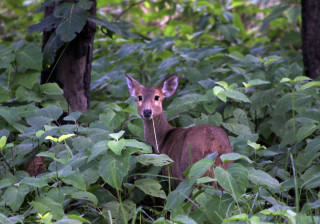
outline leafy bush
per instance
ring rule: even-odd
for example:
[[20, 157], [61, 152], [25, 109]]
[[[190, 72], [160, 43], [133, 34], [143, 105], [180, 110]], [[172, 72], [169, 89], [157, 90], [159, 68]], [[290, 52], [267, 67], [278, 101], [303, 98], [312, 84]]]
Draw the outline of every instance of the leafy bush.
[[[295, 38], [295, 31], [291, 29], [298, 20], [292, 12], [297, 6], [279, 5], [261, 22], [262, 28], [252, 37], [240, 18], [244, 14], [253, 18], [260, 11], [252, 4], [237, 3], [235, 13], [226, 9], [220, 4], [212, 5], [199, 1], [192, 3], [181, 4], [190, 24], [177, 17], [163, 29], [156, 29], [149, 34], [155, 37], [150, 41], [116, 39], [118, 43], [97, 35], [95, 58], [93, 65], [91, 90], [92, 98], [90, 111], [86, 114], [72, 112], [61, 121], [60, 116], [69, 109], [62, 95], [63, 91], [54, 83], [39, 85], [38, 77], [42, 68], [43, 54], [36, 44], [24, 41], [0, 45], [0, 149], [1, 153], [0, 204], [0, 223], [38, 222], [45, 223], [128, 223], [171, 223], [233, 223], [239, 221], [250, 223], [268, 222], [273, 223], [319, 223], [319, 205], [320, 99], [320, 82], [304, 76], [300, 52], [295, 51], [296, 42], [288, 43], [286, 38]], [[215, 167], [215, 179], [201, 176], [207, 169], [213, 166], [214, 155], [197, 162], [185, 171], [186, 179], [175, 189], [170, 188], [170, 178], [159, 175], [161, 168], [173, 162], [167, 156], [153, 154], [151, 147], [143, 143], [143, 131], [142, 122], [137, 112], [134, 99], [129, 98], [124, 73], [134, 74], [140, 82], [155, 86], [169, 74], [175, 73], [180, 75], [179, 90], [174, 98], [165, 102], [166, 114], [171, 124], [182, 127], [204, 124], [221, 126], [227, 131], [235, 153], [222, 155], [223, 162], [236, 161], [226, 169]], [[168, 13], [166, 7], [160, 7], [158, 13], [153, 12], [160, 2], [150, 3], [144, 4], [151, 11], [143, 16], [144, 21], [153, 21]], [[25, 170], [29, 160], [33, 169], [37, 164], [46, 166], [47, 170], [32, 177]], [[133, 11], [130, 18], [145, 33], [151, 26], [142, 26]], [[218, 182], [226, 191], [222, 191], [211, 186], [210, 182]], [[36, 163], [34, 158], [44, 157], [45, 162]], [[194, 18], [198, 19], [198, 24], [191, 24]], [[285, 35], [280, 32], [286, 26]], [[215, 14], [215, 18], [205, 13]], [[173, 29], [179, 23], [179, 28]]]

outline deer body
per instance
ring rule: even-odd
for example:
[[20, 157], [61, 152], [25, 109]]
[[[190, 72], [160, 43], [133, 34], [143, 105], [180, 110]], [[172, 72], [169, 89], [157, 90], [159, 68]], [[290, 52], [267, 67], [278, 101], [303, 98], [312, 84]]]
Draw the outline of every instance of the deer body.
[[[225, 169], [230, 163], [223, 164], [219, 155], [233, 152], [226, 133], [219, 127], [211, 125], [200, 125], [188, 128], [177, 128], [170, 125], [167, 121], [163, 112], [162, 101], [164, 98], [172, 96], [176, 92], [178, 85], [178, 76], [172, 76], [167, 79], [158, 87], [145, 87], [131, 77], [127, 76], [127, 82], [130, 94], [138, 99], [137, 103], [138, 111], [143, 120], [145, 141], [152, 146], [155, 150], [158, 148], [160, 154], [167, 154], [174, 162], [170, 169], [170, 176], [182, 179], [184, 178], [183, 172], [191, 165], [191, 160], [189, 150], [189, 146], [192, 157], [192, 162], [194, 163], [212, 153], [217, 152], [218, 155], [215, 161], [215, 166], [223, 166]], [[167, 170], [163, 168], [163, 174], [168, 175]], [[173, 185], [177, 185], [179, 181], [173, 181]], [[209, 170], [205, 175], [209, 176]]]

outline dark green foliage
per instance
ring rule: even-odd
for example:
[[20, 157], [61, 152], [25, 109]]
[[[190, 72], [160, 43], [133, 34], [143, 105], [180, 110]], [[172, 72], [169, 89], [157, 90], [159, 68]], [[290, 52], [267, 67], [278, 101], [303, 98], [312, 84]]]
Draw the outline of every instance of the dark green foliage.
[[[90, 1], [85, 0], [75, 3], [66, 2], [58, 6], [53, 15], [32, 26], [31, 31], [48, 31], [52, 25], [58, 28], [41, 53], [39, 36], [20, 31], [15, 40], [0, 41], [0, 149], [1, 153], [0, 178], [0, 223], [86, 223], [171, 223], [239, 223], [319, 223], [319, 204], [320, 109], [319, 81], [304, 77], [300, 49], [301, 41], [296, 30], [300, 20], [299, 5], [288, 2], [261, 9], [257, 5], [240, 1], [231, 1], [231, 10], [218, 1], [177, 1], [169, 5], [164, 1], [146, 1], [140, 4], [132, 1], [111, 1], [106, 4], [98, 0], [98, 7], [107, 10], [114, 8], [123, 9], [123, 14], [113, 15], [115, 19], [104, 20], [89, 15]], [[175, 189], [171, 189], [172, 178], [161, 176], [160, 171], [173, 162], [168, 156], [153, 154], [151, 147], [143, 143], [143, 126], [135, 105], [135, 99], [129, 98], [124, 73], [133, 74], [142, 84], [157, 85], [170, 74], [178, 74], [180, 79], [178, 92], [172, 99], [163, 101], [169, 122], [175, 126], [184, 127], [202, 124], [219, 125], [227, 131], [235, 153], [221, 155], [223, 162], [234, 161], [226, 170], [212, 166], [216, 153], [195, 163], [185, 171], [186, 178]], [[88, 20], [107, 28], [114, 39], [107, 38], [101, 33], [96, 36], [91, 88], [92, 103], [88, 113], [73, 112], [64, 118], [65, 124], [58, 118], [69, 108], [63, 97], [63, 91], [54, 83], [39, 85], [38, 78], [43, 64], [50, 64], [57, 49], [74, 38]], [[25, 165], [33, 156], [41, 156], [45, 158], [46, 171], [33, 177], [24, 171]], [[14, 16], [24, 15], [14, 1], [4, 1], [4, 6], [15, 14], [3, 16], [11, 25]], [[209, 168], [213, 168], [214, 178], [202, 176]], [[38, 7], [40, 12], [54, 1], [48, 0]], [[117, 22], [122, 17], [133, 23], [133, 30], [129, 30], [128, 22]], [[144, 40], [123, 38], [137, 37], [144, 36]], [[165, 16], [172, 18], [162, 25]], [[26, 18], [23, 24], [29, 27], [30, 23]], [[263, 20], [258, 18], [258, 12], [263, 14]], [[13, 28], [5, 27], [9, 35]], [[227, 190], [222, 192], [216, 184]], [[33, 24], [41, 21], [36, 17]]]

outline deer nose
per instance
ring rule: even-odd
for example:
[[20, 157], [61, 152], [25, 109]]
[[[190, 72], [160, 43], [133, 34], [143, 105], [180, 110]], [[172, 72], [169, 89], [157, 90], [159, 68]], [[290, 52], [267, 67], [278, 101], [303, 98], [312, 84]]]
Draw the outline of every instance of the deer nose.
[[152, 114], [152, 110], [150, 109], [147, 109], [143, 110], [143, 117], [149, 119], [151, 118]]

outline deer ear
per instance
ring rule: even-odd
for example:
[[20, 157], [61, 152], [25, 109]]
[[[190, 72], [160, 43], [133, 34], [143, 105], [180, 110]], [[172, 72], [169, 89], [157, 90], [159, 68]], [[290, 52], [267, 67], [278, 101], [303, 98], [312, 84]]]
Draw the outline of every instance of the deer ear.
[[166, 98], [173, 96], [176, 92], [178, 87], [178, 77], [177, 75], [173, 75], [165, 80], [159, 87], [164, 95], [165, 99]]
[[136, 97], [135, 91], [136, 89], [141, 87], [142, 85], [136, 80], [126, 74], [125, 74], [127, 82], [127, 87], [128, 85], [129, 92], [131, 96]]

